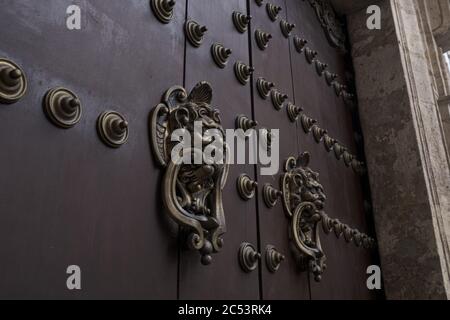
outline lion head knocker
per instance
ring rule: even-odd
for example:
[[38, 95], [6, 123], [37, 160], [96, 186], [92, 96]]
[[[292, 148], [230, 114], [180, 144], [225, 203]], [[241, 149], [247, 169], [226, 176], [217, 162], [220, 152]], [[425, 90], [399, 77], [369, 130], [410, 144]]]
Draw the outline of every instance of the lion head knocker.
[[317, 179], [319, 175], [308, 167], [310, 157], [308, 153], [304, 153], [297, 159], [292, 157], [287, 160], [285, 166], [285, 173], [282, 177], [283, 204], [287, 215], [291, 219], [290, 230], [290, 235], [293, 245], [292, 247], [295, 255], [303, 269], [309, 269], [314, 275], [316, 281], [320, 281], [322, 273], [326, 267], [325, 262], [326, 258], [321, 246], [319, 232], [319, 224], [323, 215], [324, 203], [326, 199], [322, 186]]
[[[210, 264], [212, 260], [211, 254], [220, 251], [223, 244], [223, 235], [225, 231], [225, 219], [222, 201], [222, 191], [227, 180], [228, 168], [226, 158], [226, 150], [223, 150], [223, 161], [219, 161], [204, 163], [202, 154], [205, 148], [212, 142], [211, 137], [205, 137], [204, 132], [210, 129], [218, 130], [224, 137], [224, 130], [221, 124], [218, 110], [211, 106], [212, 94], [212, 87], [207, 82], [199, 82], [188, 96], [184, 88], [177, 86], [168, 90], [162, 99], [162, 103], [155, 107], [152, 112], [150, 121], [152, 149], [157, 161], [165, 170], [162, 186], [163, 199], [165, 208], [170, 217], [186, 232], [188, 245], [192, 249], [198, 250], [202, 254], [201, 262], [205, 265]], [[191, 138], [191, 141], [201, 141], [200, 148], [192, 143], [188, 149], [192, 161], [174, 161], [172, 155], [176, 142], [172, 141], [172, 133], [179, 129], [185, 130]], [[195, 130], [201, 122], [201, 131]], [[201, 161], [194, 161], [195, 157]]]

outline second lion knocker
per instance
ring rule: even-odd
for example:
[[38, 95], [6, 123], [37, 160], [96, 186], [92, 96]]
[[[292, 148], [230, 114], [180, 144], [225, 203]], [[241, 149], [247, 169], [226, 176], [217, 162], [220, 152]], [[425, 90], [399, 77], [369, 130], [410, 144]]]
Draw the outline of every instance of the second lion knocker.
[[287, 160], [285, 166], [285, 173], [282, 177], [281, 184], [282, 182], [283, 203], [286, 213], [291, 220], [289, 234], [293, 244], [292, 248], [300, 266], [304, 269], [312, 272], [316, 281], [320, 281], [322, 274], [326, 268], [325, 262], [326, 258], [321, 246], [319, 232], [319, 225], [323, 215], [324, 203], [326, 199], [322, 186], [318, 180], [318, 173], [314, 172], [308, 167], [310, 158], [309, 153], [304, 153], [297, 159], [292, 157]]
[[[223, 164], [208, 164], [203, 162], [199, 164], [192, 164], [172, 161], [171, 155], [176, 143], [171, 141], [172, 132], [181, 128], [186, 130], [194, 141], [194, 135], [200, 134], [194, 130], [194, 123], [201, 122], [203, 133], [207, 130], [214, 129], [224, 132], [219, 115], [219, 111], [211, 106], [212, 94], [212, 87], [206, 82], [200, 82], [194, 88], [189, 95], [184, 88], [177, 86], [170, 88], [165, 94], [161, 103], [153, 109], [150, 120], [152, 149], [155, 157], [165, 172], [162, 184], [162, 194], [166, 212], [182, 229], [187, 238], [189, 248], [200, 251], [202, 264], [207, 265], [212, 262], [212, 254], [220, 251], [223, 245], [223, 235], [226, 231], [225, 218], [222, 202], [223, 189], [227, 180], [228, 170], [225, 149]], [[202, 135], [202, 148], [206, 148], [212, 141]], [[191, 153], [193, 158], [204, 151], [192, 148]]]

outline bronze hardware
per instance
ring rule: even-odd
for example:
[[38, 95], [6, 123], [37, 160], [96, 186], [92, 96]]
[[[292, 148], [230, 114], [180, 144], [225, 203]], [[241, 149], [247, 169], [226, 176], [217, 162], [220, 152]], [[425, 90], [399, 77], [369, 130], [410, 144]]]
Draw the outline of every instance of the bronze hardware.
[[355, 95], [344, 90], [343, 92], [342, 90], [342, 95], [345, 105], [351, 109], [354, 109], [355, 105]]
[[345, 150], [343, 154], [343, 156], [344, 162], [347, 167], [350, 167], [352, 162], [355, 157], [346, 150]]
[[313, 125], [312, 130], [313, 136], [316, 142], [319, 143], [323, 140], [325, 135], [327, 134], [327, 130], [323, 129], [316, 125]]
[[80, 121], [82, 114], [82, 109], [80, 101], [76, 95], [71, 91], [67, 89], [63, 88], [54, 88], [47, 92], [44, 98], [44, 110], [49, 119], [57, 126], [63, 128], [70, 128], [76, 125]]
[[293, 41], [294, 41], [294, 45], [298, 53], [303, 53], [304, 50], [306, 45], [309, 42], [305, 39], [301, 38], [298, 36], [294, 36]]
[[305, 50], [304, 49], [306, 59], [309, 64], [312, 64], [316, 58], [318, 54], [318, 52], [313, 50], [308, 47], [306, 47]]
[[239, 194], [243, 200], [249, 200], [253, 198], [255, 194], [255, 190], [256, 190], [258, 184], [254, 181], [246, 174], [241, 174], [243, 175], [240, 175], [237, 181], [237, 187]]
[[326, 70], [324, 73], [325, 78], [328, 85], [331, 86], [333, 83], [338, 77], [339, 76], [335, 73], [331, 73], [330, 71]]
[[[211, 106], [212, 94], [212, 88], [208, 82], [200, 82], [194, 88], [189, 95], [185, 89], [179, 86], [172, 87], [165, 93], [160, 104], [153, 109], [150, 120], [152, 150], [156, 160], [165, 171], [162, 183], [162, 194], [165, 210], [169, 217], [182, 227], [183, 234], [188, 234], [187, 243], [190, 248], [200, 252], [202, 265], [210, 264], [212, 260], [212, 254], [220, 251], [223, 246], [223, 235], [226, 231], [225, 218], [222, 201], [223, 190], [226, 184], [229, 166], [226, 161], [227, 155], [225, 151], [223, 164], [185, 164], [172, 158], [171, 154], [175, 145], [171, 140], [171, 136], [174, 131], [180, 129], [186, 129], [193, 139], [195, 122], [202, 121], [205, 130], [210, 129], [220, 130], [225, 136], [218, 110]], [[203, 150], [191, 149], [194, 158], [203, 155]]]
[[268, 46], [270, 39], [272, 39], [272, 35], [269, 33], [264, 32], [258, 29], [255, 32], [255, 36], [258, 47], [262, 50], [265, 50]]
[[22, 69], [18, 65], [11, 61], [6, 59], [0, 58], [0, 103], [7, 104], [11, 104], [16, 102], [22, 98], [25, 94], [27, 89], [27, 82], [26, 77]]
[[316, 70], [319, 76], [322, 76], [325, 71], [328, 67], [328, 64], [320, 62], [320, 61], [316, 59], [315, 62]]
[[333, 148], [337, 141], [333, 138], [331, 137], [327, 134], [325, 134], [324, 137], [324, 145], [327, 152], [331, 152], [333, 149]]
[[275, 86], [276, 85], [272, 82], [265, 81], [267, 80], [263, 78], [258, 78], [257, 81], [257, 88], [258, 92], [262, 99], [267, 99], [270, 94], [270, 92]]
[[282, 11], [282, 8], [279, 6], [272, 4], [268, 3], [266, 6], [267, 12], [269, 17], [272, 21], [276, 21], [278, 17], [279, 12]]
[[339, 97], [341, 96], [343, 92], [346, 88], [346, 86], [342, 84], [337, 81], [334, 81], [332, 84], [333, 87], [335, 91], [336, 96]]
[[212, 45], [211, 50], [212, 55], [215, 62], [220, 68], [225, 68], [228, 62], [228, 60], [232, 53], [232, 50], [224, 47], [222, 44], [216, 43]]
[[288, 102], [287, 108], [288, 116], [291, 122], [295, 122], [297, 121], [299, 116], [303, 110], [303, 108], [293, 105], [295, 104], [289, 103]]
[[196, 22], [192, 20], [188, 20], [185, 25], [185, 30], [186, 36], [189, 42], [195, 47], [200, 47], [203, 41], [204, 36], [208, 30], [206, 26], [201, 26]]
[[[321, 281], [322, 275], [326, 268], [325, 261], [326, 257], [321, 246], [319, 227], [319, 222], [321, 225], [325, 234], [329, 234], [333, 231], [338, 239], [343, 234], [347, 241], [352, 238], [355, 244], [364, 244], [364, 238], [366, 243], [367, 248], [372, 248], [375, 244], [375, 240], [343, 224], [337, 219], [332, 219], [324, 212], [324, 208], [326, 197], [323, 187], [319, 182], [319, 174], [311, 170], [308, 166], [310, 161], [310, 157], [309, 153], [305, 152], [297, 159], [291, 156], [285, 163], [285, 172], [282, 177], [281, 182], [283, 198], [283, 206], [287, 215], [290, 219], [290, 239], [293, 243], [294, 253], [300, 266], [304, 270], [308, 270], [314, 275], [315, 281]], [[355, 243], [355, 237], [358, 239]]]
[[155, 15], [161, 22], [166, 24], [170, 22], [170, 21], [173, 17], [173, 13], [175, 5], [176, 5], [176, 1], [172, 0], [152, 0], [150, 1], [151, 7]]
[[255, 0], [255, 1], [258, 6], [262, 6], [264, 2], [264, 0]]
[[278, 200], [283, 194], [282, 192], [276, 189], [270, 184], [265, 184], [263, 188], [263, 197], [265, 205], [269, 208], [272, 208], [277, 204]]
[[283, 34], [286, 38], [289, 38], [290, 35], [293, 30], [295, 29], [296, 25], [294, 24], [289, 23], [287, 20], [283, 19], [282, 19], [280, 23], [281, 30]]
[[234, 69], [236, 77], [238, 80], [242, 85], [246, 85], [249, 81], [251, 76], [255, 70], [254, 68], [247, 65], [242, 62], [235, 62]]
[[345, 151], [346, 151], [346, 148], [342, 145], [336, 140], [334, 145], [333, 148], [335, 155], [335, 156], [337, 160], [341, 160]]
[[252, 18], [252, 16], [243, 14], [243, 13], [238, 12], [234, 11], [232, 16], [234, 24], [236, 28], [240, 33], [244, 33], [248, 30], [248, 26]]
[[126, 143], [128, 139], [129, 133], [128, 123], [125, 119], [120, 113], [113, 111], [107, 111], [99, 116], [97, 123], [97, 130], [100, 137], [103, 142], [110, 147], [117, 148]]
[[272, 134], [271, 130], [266, 128], [262, 128], [261, 131], [261, 141], [263, 145], [264, 148], [269, 151], [271, 150], [272, 140]]
[[239, 252], [238, 257], [239, 255], [239, 262], [242, 269], [246, 272], [251, 272], [255, 270], [261, 257], [261, 255], [252, 244], [244, 242], [240, 245]]
[[258, 124], [258, 122], [250, 119], [247, 116], [243, 115], [239, 115], [236, 119], [236, 128], [241, 129], [245, 132], [246, 131], [250, 129], [254, 129]]
[[285, 256], [283, 254], [279, 253], [275, 247], [271, 245], [267, 245], [265, 255], [266, 265], [268, 269], [271, 273], [275, 273], [279, 268], [281, 264], [281, 262], [285, 260]]
[[310, 133], [312, 129], [312, 128], [317, 122], [317, 121], [309, 117], [304, 114], [302, 114], [300, 118], [303, 129], [305, 133]]
[[366, 171], [365, 165], [364, 162], [359, 161], [355, 158], [354, 158], [351, 163], [351, 166], [354, 172], [358, 174], [363, 175]]
[[285, 94], [280, 93], [278, 90], [274, 89], [272, 90], [271, 91], [271, 97], [272, 103], [276, 110], [281, 110], [284, 104], [284, 103], [288, 98], [289, 97]]

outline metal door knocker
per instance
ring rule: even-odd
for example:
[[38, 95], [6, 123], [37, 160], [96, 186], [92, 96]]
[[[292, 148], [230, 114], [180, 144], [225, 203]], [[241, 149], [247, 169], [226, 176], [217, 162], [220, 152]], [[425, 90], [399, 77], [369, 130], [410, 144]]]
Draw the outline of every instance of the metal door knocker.
[[127, 142], [129, 135], [129, 128], [128, 123], [124, 117], [124, 116], [117, 112], [113, 111], [107, 111], [100, 115], [97, 121], [97, 130], [100, 137], [103, 142], [110, 147], [114, 148], [118, 148]]
[[[223, 205], [223, 192], [227, 179], [229, 166], [227, 161], [228, 151], [224, 149], [222, 163], [209, 164], [200, 160], [200, 165], [192, 161], [185, 163], [181, 160], [183, 154], [188, 153], [194, 161], [199, 156], [203, 159], [203, 149], [189, 148], [180, 152], [180, 161], [172, 158], [172, 150], [178, 146], [171, 141], [173, 131], [183, 130], [191, 136], [192, 142], [197, 134], [194, 123], [201, 122], [204, 131], [211, 129], [219, 130], [225, 136], [218, 110], [211, 105], [212, 97], [212, 88], [208, 82], [199, 82], [189, 94], [184, 88], [177, 86], [170, 88], [164, 95], [161, 103], [156, 106], [152, 111], [150, 119], [150, 134], [152, 149], [155, 159], [164, 171], [164, 176], [161, 187], [165, 211], [169, 217], [181, 227], [182, 234], [189, 248], [196, 250], [201, 254], [201, 263], [206, 266], [212, 262], [212, 254], [220, 252], [223, 246], [223, 235], [226, 231], [225, 216]], [[213, 142], [209, 140], [203, 140], [202, 148], [206, 148]]]
[[47, 92], [44, 98], [44, 110], [46, 114], [53, 124], [59, 127], [67, 129], [71, 128], [77, 124], [80, 120], [82, 115], [82, 109], [80, 101], [78, 97], [71, 91], [67, 89], [59, 87], [60, 88], [53, 88]]
[[27, 89], [27, 82], [26, 77], [22, 69], [18, 65], [11, 61], [6, 59], [0, 58], [0, 103], [7, 104], [11, 104], [16, 102], [22, 98], [25, 94]]

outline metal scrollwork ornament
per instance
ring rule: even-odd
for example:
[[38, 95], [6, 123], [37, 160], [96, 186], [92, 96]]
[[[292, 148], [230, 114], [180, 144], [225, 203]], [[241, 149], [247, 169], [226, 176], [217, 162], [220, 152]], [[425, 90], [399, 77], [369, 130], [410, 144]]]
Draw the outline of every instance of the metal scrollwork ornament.
[[236, 77], [238, 80], [242, 85], [246, 85], [249, 81], [251, 76], [255, 70], [254, 68], [247, 65], [242, 62], [236, 62], [234, 68], [234, 69]]
[[291, 34], [291, 32], [295, 29], [296, 25], [294, 24], [289, 23], [287, 20], [283, 19], [280, 23], [280, 27], [283, 35], [288, 39]]
[[252, 18], [252, 16], [248, 15], [238, 12], [234, 11], [232, 15], [233, 21], [234, 24], [236, 28], [240, 33], [244, 33], [248, 30], [248, 26]]
[[267, 13], [269, 17], [272, 21], [276, 21], [278, 19], [278, 15], [282, 10], [283, 9], [279, 6], [272, 4], [268, 3], [266, 6]]
[[150, 0], [151, 6], [152, 9], [155, 15], [161, 22], [166, 24], [170, 22], [173, 17], [173, 13], [176, 2], [173, 0]]
[[13, 62], [9, 60], [0, 58], [0, 103], [7, 104], [11, 104], [16, 102], [22, 98], [25, 94], [27, 89], [27, 82], [25, 74], [19, 66]]
[[272, 39], [272, 35], [269, 33], [264, 32], [258, 29], [255, 32], [255, 38], [258, 46], [261, 50], [265, 50], [268, 46], [270, 39]]
[[208, 30], [206, 26], [202, 26], [196, 22], [192, 20], [188, 20], [185, 25], [185, 30], [186, 36], [189, 42], [195, 47], [200, 47], [203, 41], [204, 36]]
[[[212, 94], [212, 87], [206, 82], [200, 82], [194, 88], [189, 95], [184, 88], [177, 86], [170, 88], [163, 97], [162, 102], [153, 109], [150, 120], [150, 130], [152, 150], [156, 160], [165, 171], [162, 183], [162, 194], [165, 210], [169, 217], [179, 225], [187, 236], [187, 243], [190, 248], [200, 252], [202, 264], [206, 265], [212, 263], [212, 254], [220, 251], [223, 245], [223, 235], [226, 231], [223, 203], [223, 189], [226, 183], [229, 167], [226, 159], [228, 152], [223, 150], [224, 163], [207, 164], [200, 161], [189, 161], [192, 163], [184, 163], [172, 158], [172, 152], [175, 145], [171, 140], [172, 133], [176, 130], [186, 130], [193, 140], [198, 133], [194, 130], [194, 123], [202, 122], [202, 131], [213, 129], [218, 130], [225, 136], [218, 110], [211, 106]], [[183, 151], [188, 153], [192, 159], [203, 159], [203, 150], [191, 148]], [[206, 148], [211, 143], [210, 139], [199, 137], [202, 141], [202, 148]]]
[[228, 48], [225, 48], [222, 44], [216, 43], [212, 45], [211, 49], [211, 53], [213, 57], [214, 62], [216, 63], [218, 67], [222, 68], [222, 69], [226, 67], [228, 60], [232, 53], [232, 50]]
[[269, 96], [271, 91], [275, 86], [276, 85], [272, 82], [270, 82], [263, 78], [258, 78], [257, 81], [257, 88], [258, 92], [262, 99], [267, 99]]

